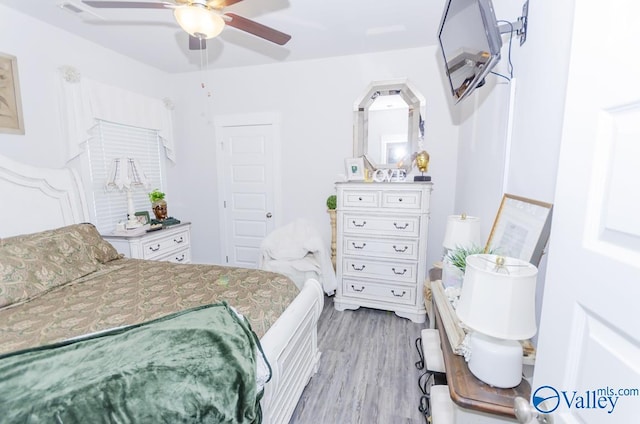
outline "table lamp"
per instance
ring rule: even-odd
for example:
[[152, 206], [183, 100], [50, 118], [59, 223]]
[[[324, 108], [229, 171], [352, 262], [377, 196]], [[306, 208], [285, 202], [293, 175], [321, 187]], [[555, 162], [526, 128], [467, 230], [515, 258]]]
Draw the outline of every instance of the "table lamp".
[[536, 333], [535, 308], [535, 293], [537, 269], [534, 265], [519, 259], [488, 254], [477, 254], [468, 256], [463, 285], [456, 311], [459, 318], [471, 331], [469, 338], [470, 357], [468, 363], [471, 373], [480, 380], [492, 386], [500, 388], [512, 388], [518, 386], [522, 379], [522, 362], [523, 350], [519, 341], [529, 339]]
[[[448, 216], [443, 243], [443, 253], [442, 282], [445, 288], [461, 288], [463, 276], [463, 271], [456, 266], [455, 262], [448, 254], [457, 248], [463, 248], [467, 251], [463, 255], [483, 252], [479, 250], [480, 244], [480, 223], [479, 218], [470, 216], [464, 214], [458, 215], [452, 215]], [[464, 256], [460, 256], [462, 263], [464, 263]]]
[[445, 236], [443, 242], [443, 247], [448, 251], [455, 249], [457, 247], [463, 247], [467, 248], [481, 245], [480, 228], [480, 221], [478, 217], [469, 216], [464, 213], [459, 215], [452, 215], [448, 216], [445, 231]]
[[144, 188], [148, 187], [149, 183], [137, 159], [131, 158], [114, 158], [107, 178], [106, 185], [107, 189], [111, 189], [115, 188], [122, 191], [126, 191], [128, 203], [128, 220], [126, 224], [126, 229], [134, 229], [143, 225], [135, 218], [135, 209], [132, 195], [132, 191], [139, 188]]

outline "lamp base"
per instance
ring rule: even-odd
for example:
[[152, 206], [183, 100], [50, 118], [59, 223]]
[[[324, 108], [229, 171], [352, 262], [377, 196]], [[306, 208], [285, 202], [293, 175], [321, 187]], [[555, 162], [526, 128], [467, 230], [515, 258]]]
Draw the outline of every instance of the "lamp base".
[[523, 353], [521, 344], [518, 341], [498, 339], [478, 332], [474, 332], [470, 335], [469, 342], [469, 346], [471, 353], [468, 363], [470, 372], [480, 380], [494, 387], [501, 388], [512, 388], [518, 386], [522, 380], [522, 359]]
[[414, 182], [417, 181], [431, 181], [431, 176], [419, 175], [421, 176], [414, 176]]
[[135, 219], [130, 219], [126, 222], [125, 227], [128, 231], [129, 230], [138, 228], [144, 225], [137, 220]]

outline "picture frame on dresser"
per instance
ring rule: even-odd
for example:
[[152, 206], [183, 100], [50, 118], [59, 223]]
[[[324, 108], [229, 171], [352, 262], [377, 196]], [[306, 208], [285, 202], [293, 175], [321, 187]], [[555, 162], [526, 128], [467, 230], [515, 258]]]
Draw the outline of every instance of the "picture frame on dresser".
[[347, 181], [363, 181], [365, 178], [364, 169], [365, 171], [365, 166], [363, 157], [358, 157], [354, 158], [349, 158], [345, 159], [345, 167], [346, 177]]
[[135, 214], [137, 221], [141, 223], [143, 225], [149, 224], [150, 222], [150, 215], [148, 211], [137, 211], [139, 212], [135, 212]]

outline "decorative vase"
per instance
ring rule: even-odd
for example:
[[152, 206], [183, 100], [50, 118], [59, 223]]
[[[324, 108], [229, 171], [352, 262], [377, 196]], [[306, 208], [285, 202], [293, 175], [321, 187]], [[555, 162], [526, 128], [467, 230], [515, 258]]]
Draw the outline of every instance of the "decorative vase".
[[337, 230], [336, 223], [337, 214], [335, 209], [330, 209], [326, 211], [328, 212], [330, 217], [331, 233], [331, 261], [335, 271], [336, 267], [336, 257], [337, 253], [336, 251], [337, 247], [336, 242], [337, 237], [336, 234]]
[[164, 221], [167, 217], [167, 203], [163, 198], [162, 200], [158, 200], [152, 203], [152, 209], [157, 221]]

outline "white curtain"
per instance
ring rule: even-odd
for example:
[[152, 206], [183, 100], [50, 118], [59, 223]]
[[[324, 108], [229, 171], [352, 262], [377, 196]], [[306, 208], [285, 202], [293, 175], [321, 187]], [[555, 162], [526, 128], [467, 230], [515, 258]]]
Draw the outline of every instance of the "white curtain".
[[163, 100], [146, 96], [117, 87], [88, 79], [80, 76], [79, 72], [70, 67], [64, 67], [60, 69], [62, 77], [62, 108], [68, 145], [68, 151], [67, 160], [71, 160], [82, 152], [81, 145], [90, 137], [89, 130], [96, 125], [96, 119], [137, 127], [157, 130], [164, 146], [168, 159], [175, 163], [175, 154], [173, 138], [172, 113], [172, 105], [168, 99]]

